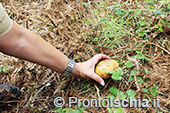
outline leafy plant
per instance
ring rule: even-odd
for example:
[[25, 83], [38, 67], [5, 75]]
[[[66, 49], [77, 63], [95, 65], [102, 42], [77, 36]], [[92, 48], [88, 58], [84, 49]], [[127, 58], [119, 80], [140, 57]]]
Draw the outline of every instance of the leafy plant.
[[154, 97], [156, 97], [158, 93], [158, 88], [156, 87], [152, 87], [150, 90], [150, 94]]
[[9, 73], [9, 69], [8, 66], [6, 66], [0, 65], [0, 73]]
[[[62, 107], [56, 107], [55, 110], [57, 113], [82, 113], [83, 111], [87, 109], [86, 107], [78, 107], [78, 105], [75, 106], [75, 109], [72, 109], [72, 108], [62, 108]], [[80, 103], [81, 104], [81, 103]], [[80, 106], [81, 106], [81, 105]]]
[[127, 61], [125, 65], [126, 65], [127, 68], [129, 68], [133, 67], [133, 62], [131, 61]]
[[108, 72], [113, 75], [110, 77], [114, 80], [121, 80], [122, 78], [123, 72], [122, 68], [119, 67], [116, 72]]
[[[126, 91], [126, 93], [121, 91], [114, 87], [112, 87], [109, 89], [110, 91], [112, 93], [107, 96], [108, 100], [110, 98], [114, 99], [112, 100], [116, 99], [118, 96], [120, 100], [127, 99], [125, 98], [129, 99], [131, 96], [134, 100], [135, 98], [135, 97], [137, 94], [135, 91], [131, 90]], [[110, 112], [114, 110], [114, 113], [125, 113], [122, 111], [122, 107], [114, 108], [112, 108], [108, 107], [108, 109], [109, 113], [112, 113]]]
[[132, 90], [129, 90], [126, 92], [128, 96], [128, 99], [131, 97], [135, 99], [135, 97], [137, 93], [136, 92]]

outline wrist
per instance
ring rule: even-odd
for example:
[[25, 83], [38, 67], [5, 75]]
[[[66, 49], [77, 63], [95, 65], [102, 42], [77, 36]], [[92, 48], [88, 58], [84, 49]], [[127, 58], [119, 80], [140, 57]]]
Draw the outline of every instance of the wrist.
[[75, 65], [71, 73], [71, 75], [75, 75], [80, 76], [79, 63], [75, 63]]
[[66, 76], [70, 75], [73, 70], [73, 69], [75, 65], [75, 61], [74, 61], [70, 59], [69, 60], [68, 64], [65, 70], [62, 74], [64, 75], [68, 75]]

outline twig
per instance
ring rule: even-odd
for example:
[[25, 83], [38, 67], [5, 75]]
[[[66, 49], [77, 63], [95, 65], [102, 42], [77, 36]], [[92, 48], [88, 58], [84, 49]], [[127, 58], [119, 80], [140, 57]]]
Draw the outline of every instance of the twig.
[[100, 92], [100, 91], [96, 84], [93, 82], [94, 85], [97, 91], [97, 94], [100, 99], [101, 99], [99, 92]]
[[108, 85], [112, 79], [110, 79], [102, 90], [102, 91], [105, 90]]
[[29, 103], [35, 99], [35, 98], [40, 92], [41, 91], [47, 86], [51, 85], [51, 83], [55, 80], [55, 76], [52, 80], [39, 89], [39, 90], [31, 99], [31, 100], [26, 103], [23, 107], [24, 109], [26, 105], [31, 104]]
[[154, 45], [160, 48], [166, 52], [170, 55], [170, 52], [164, 48], [157, 44], [155, 44], [153, 43], [148, 41], [146, 42], [152, 45]]
[[[41, 87], [37, 93], [32, 97], [30, 101], [28, 101], [25, 105], [21, 106], [21, 108], [17, 111], [20, 111], [20, 109], [25, 107], [26, 105], [31, 104], [29, 103], [35, 99], [35, 98], [40, 92], [41, 91], [46, 87], [50, 86], [52, 82], [56, 79], [56, 76], [54, 76], [54, 78], [43, 86], [44, 87]], [[69, 56], [70, 59], [72, 59], [74, 55], [74, 53], [72, 51]], [[70, 80], [67, 80], [63, 82], [59, 85], [62, 86], [62, 84]], [[59, 88], [53, 93], [55, 94], [58, 90]], [[64, 75], [63, 74], [62, 72], [60, 76]], [[58, 72], [57, 75], [59, 75]], [[73, 54], [73, 55], [72, 56], [72, 54]]]
[[10, 0], [10, 3], [14, 10], [16, 11], [17, 10], [13, 4], [12, 0]]
[[90, 9], [91, 15], [92, 13], [93, 18], [95, 18], [94, 14], [91, 12], [92, 10], [90, 0], [88, 0], [88, 2]]
[[64, 97], [64, 100], [66, 98], [68, 94], [71, 90], [70, 88], [66, 93]]
[[60, 84], [56, 90], [55, 90], [53, 94], [57, 93], [61, 86], [65, 83], [71, 80], [69, 79], [67, 80], [66, 80], [60, 83]]
[[0, 101], [0, 103], [8, 103], [19, 102], [19, 100], [14, 100], [10, 101]]

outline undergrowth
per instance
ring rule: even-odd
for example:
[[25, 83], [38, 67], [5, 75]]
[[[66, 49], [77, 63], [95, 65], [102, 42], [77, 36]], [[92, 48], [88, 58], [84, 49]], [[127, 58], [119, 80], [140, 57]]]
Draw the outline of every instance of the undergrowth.
[[[111, 93], [106, 98], [120, 99], [121, 100], [126, 99], [133, 98], [137, 100], [139, 96], [141, 99], [148, 99], [150, 102], [147, 104], [151, 106], [153, 103], [152, 99], [160, 95], [166, 96], [164, 98], [169, 98], [167, 92], [161, 92], [159, 88], [160, 84], [158, 85], [154, 84], [150, 86], [148, 85], [148, 81], [150, 81], [149, 77], [152, 72], [148, 70], [145, 66], [149, 61], [150, 63], [152, 59], [149, 58], [149, 53], [148, 48], [151, 48], [154, 52], [157, 47], [164, 48], [165, 52], [169, 54], [170, 39], [169, 35], [165, 40], [162, 34], [170, 34], [170, 23], [169, 19], [170, 9], [170, 4], [168, 0], [157, 1], [153, 0], [145, 0], [145, 4], [139, 5], [131, 5], [127, 6], [127, 4], [118, 4], [118, 2], [95, 2], [91, 4], [84, 2], [82, 3], [85, 7], [90, 9], [91, 18], [85, 19], [86, 26], [91, 27], [93, 31], [92, 34], [85, 32], [87, 42], [93, 45], [98, 48], [99, 47], [112, 49], [114, 50], [128, 46], [131, 48], [125, 48], [125, 55], [120, 58], [122, 59], [117, 60], [121, 65], [116, 72], [110, 72], [113, 81], [120, 81], [115, 84], [109, 89]], [[170, 111], [170, 108], [166, 105], [167, 106], [160, 105], [161, 109], [157, 107], [153, 108], [152, 112], [166, 112]], [[113, 107], [114, 108], [107, 107], [107, 112], [111, 113], [114, 111], [114, 113], [124, 113], [124, 108], [120, 107], [117, 108]], [[140, 108], [140, 107], [136, 109], [138, 112], [142, 112], [146, 111], [147, 113], [147, 108]], [[127, 82], [123, 90], [121, 87], [123, 81]], [[82, 110], [75, 110], [78, 112], [82, 112]], [[68, 113], [73, 112], [69, 109]], [[135, 84], [135, 88], [133, 85], [131, 84]], [[168, 93], [170, 90], [167, 89]], [[135, 2], [138, 4], [138, 1]], [[144, 75], [148, 77], [144, 77]]]
[[[105, 81], [106, 85], [103, 87], [94, 81], [87, 79], [79, 79], [72, 77], [66, 77], [60, 76], [57, 73], [40, 66], [21, 60], [14, 60], [8, 59], [12, 63], [7, 62], [0, 66], [0, 74], [3, 81], [0, 81], [2, 83], [15, 85], [21, 88], [22, 97], [21, 97], [16, 109], [11, 110], [11, 112], [16, 112], [19, 108], [25, 112], [59, 112], [63, 113], [102, 112], [116, 113], [131, 112], [160, 112], [165, 113], [170, 111], [170, 63], [170, 18], [170, 5], [169, 0], [118, 0], [114, 2], [112, 0], [88, 1], [69, 1], [45, 0], [41, 1], [31, 0], [16, 0], [10, 1], [0, 0], [5, 4], [10, 5], [6, 7], [11, 9], [10, 17], [25, 27], [38, 33], [47, 41], [67, 55], [72, 51], [76, 52], [73, 59], [78, 62], [87, 60], [98, 53], [102, 53], [106, 54], [115, 60], [119, 62], [120, 68], [115, 72], [110, 72], [112, 75], [111, 79], [106, 79]], [[124, 107], [100, 107], [94, 108], [78, 107], [76, 104], [69, 108], [67, 103], [62, 107], [56, 108], [53, 102], [57, 95], [58, 96], [64, 97], [67, 102], [69, 97], [73, 97], [89, 99], [95, 98], [96, 99], [100, 98], [104, 100], [105, 98], [120, 99], [145, 99], [149, 100], [149, 105], [152, 105], [154, 97], [160, 97], [160, 107]], [[45, 88], [38, 93], [39, 89], [51, 80], [55, 75], [56, 79]], [[14, 66], [13, 71], [7, 70], [9, 66]], [[35, 94], [38, 95], [31, 101]], [[19, 4], [15, 4], [13, 1], [17, 2]]]

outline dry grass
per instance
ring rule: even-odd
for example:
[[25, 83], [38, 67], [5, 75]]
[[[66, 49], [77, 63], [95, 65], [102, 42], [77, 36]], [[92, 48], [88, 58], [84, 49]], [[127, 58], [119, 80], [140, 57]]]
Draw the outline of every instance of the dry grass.
[[[136, 46], [145, 41], [134, 35], [131, 39], [130, 42], [123, 46], [114, 50], [112, 49], [102, 47], [98, 47], [94, 44], [90, 44], [86, 39], [86, 35], [82, 33], [86, 32], [90, 35], [97, 36], [97, 32], [94, 32], [93, 28], [97, 26], [96, 22], [93, 26], [87, 26], [85, 23], [85, 19], [90, 20], [96, 16], [91, 12], [89, 8], [83, 6], [82, 3], [84, 1], [50, 0], [43, 0], [43, 2], [40, 0], [1, 0], [11, 18], [17, 22], [21, 25], [36, 33], [40, 35], [48, 42], [54, 46], [68, 56], [72, 52], [81, 57], [81, 59], [74, 57], [77, 62], [84, 61], [90, 58], [97, 53], [94, 49], [98, 48], [100, 52], [106, 54], [110, 56], [114, 56], [114, 59], [118, 60], [122, 58], [123, 62], [126, 62], [128, 58], [125, 54], [125, 50], [129, 48], [131, 49], [139, 48]], [[80, 79], [72, 77], [66, 77], [59, 76], [59, 74], [45, 67], [12, 57], [2, 54], [0, 56], [0, 64], [6, 65], [10, 67], [10, 74], [1, 74], [0, 79], [1, 79], [0, 84], [12, 84], [18, 86], [21, 90], [21, 96], [18, 103], [13, 103], [7, 105], [10, 110], [3, 110], [3, 112], [19, 112], [19, 110], [22, 112], [53, 112], [55, 107], [53, 101], [57, 96], [61, 96], [67, 99], [72, 96], [85, 99], [84, 98], [88, 99], [102, 97], [102, 98], [106, 97], [110, 93], [108, 89], [114, 85], [118, 88], [123, 91], [127, 91], [129, 89], [137, 90], [137, 86], [132, 83], [126, 83], [128, 77], [125, 76], [124, 80], [119, 83], [108, 80], [105, 81], [106, 85], [104, 88], [100, 86], [95, 82], [90, 80]], [[167, 95], [167, 96], [159, 94], [158, 96], [160, 99], [161, 103], [160, 111], [165, 112], [162, 108], [164, 106], [170, 109], [170, 48], [166, 48], [165, 46], [160, 46], [158, 42], [168, 41], [168, 31], [164, 34], [162, 39], [154, 39], [150, 42], [144, 42], [152, 45], [156, 45], [154, 51], [153, 48], [146, 46], [148, 57], [152, 60], [144, 65], [139, 64], [140, 69], [147, 69], [151, 71], [150, 75], [143, 73], [138, 74], [143, 78], [149, 78], [149, 81], [145, 82], [139, 86], [142, 90], [146, 85], [148, 89], [155, 85], [159, 86], [159, 90]], [[124, 108], [124, 112], [158, 112], [153, 108], [146, 108], [146, 110], [142, 109], [140, 111], [136, 108]], [[101, 112], [107, 112], [107, 108], [91, 108], [86, 110], [88, 112], [92, 112], [96, 113]], [[38, 93], [36, 97], [29, 103], [28, 103], [40, 88], [41, 88], [48, 82], [54, 79], [52, 78], [56, 78], [52, 82], [50, 86], [46, 87]], [[138, 96], [142, 96], [144, 94], [141, 90], [138, 92]], [[132, 52], [128, 52], [127, 55], [132, 56], [135, 54]], [[66, 103], [64, 107], [69, 107]], [[101, 90], [97, 93], [97, 89]], [[157, 33], [152, 35], [158, 35]], [[135, 45], [131, 44], [135, 42]]]

